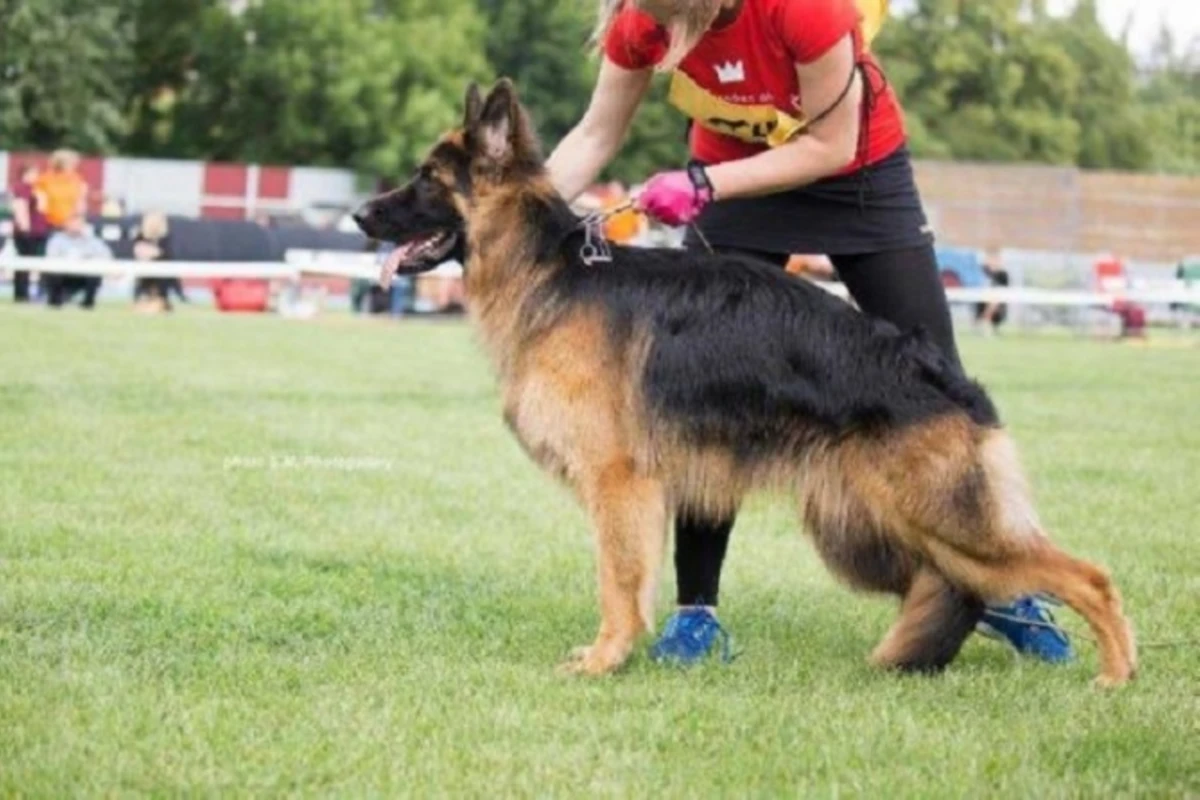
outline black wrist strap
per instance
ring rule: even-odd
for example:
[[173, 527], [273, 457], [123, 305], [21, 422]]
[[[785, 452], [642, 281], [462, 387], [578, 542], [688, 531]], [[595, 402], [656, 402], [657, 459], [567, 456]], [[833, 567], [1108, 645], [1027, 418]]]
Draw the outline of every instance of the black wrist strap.
[[693, 161], [688, 163], [687, 168], [687, 173], [691, 181], [697, 192], [706, 194], [708, 199], [712, 199], [713, 193], [713, 187], [707, 175], [705, 166], [701, 163]]

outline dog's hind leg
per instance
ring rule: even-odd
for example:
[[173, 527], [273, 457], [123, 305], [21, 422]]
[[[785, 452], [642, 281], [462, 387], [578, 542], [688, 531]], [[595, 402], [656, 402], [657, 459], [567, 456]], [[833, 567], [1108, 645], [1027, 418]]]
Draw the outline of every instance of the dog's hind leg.
[[566, 672], [597, 675], [613, 672], [627, 660], [639, 636], [652, 628], [658, 575], [660, 571], [667, 532], [666, 517], [666, 497], [663, 485], [655, 479], [637, 474], [631, 459], [621, 459], [598, 471], [581, 485], [581, 495], [592, 520], [597, 548], [597, 572], [601, 609], [601, 621], [595, 641], [591, 645], [577, 649], [563, 668]]
[[1006, 601], [1018, 596], [1045, 593], [1056, 596], [1084, 618], [1094, 633], [1100, 650], [1101, 670], [1096, 682], [1104, 686], [1116, 686], [1130, 680], [1136, 672], [1136, 653], [1131, 628], [1123, 613], [1119, 592], [1104, 571], [1091, 563], [1069, 556], [1044, 538], [1024, 550], [999, 559], [964, 552], [942, 541], [930, 541], [929, 550], [935, 562], [958, 582], [968, 586], [990, 601]]
[[910, 672], [933, 673], [942, 671], [955, 657], [983, 615], [985, 605], [980, 598], [949, 583], [944, 576], [928, 566], [919, 569], [902, 603], [900, 616], [873, 653], [870, 660], [876, 666]]
[[981, 617], [985, 606], [980, 598], [950, 584], [945, 578], [881, 528], [849, 483], [833, 472], [820, 473], [820, 481], [810, 480], [805, 516], [817, 552], [832, 572], [851, 587], [861, 590], [894, 594], [903, 598], [900, 617], [871, 656], [871, 662], [878, 666], [916, 672], [939, 672], [953, 660]]
[[1096, 565], [1070, 556], [1046, 541], [1020, 567], [1025, 574], [1019, 576], [1036, 591], [1046, 592], [1057, 596], [1087, 620], [1099, 642], [1101, 661], [1101, 672], [1097, 682], [1104, 686], [1117, 686], [1133, 678], [1137, 669], [1136, 648], [1131, 626], [1123, 613], [1120, 594], [1106, 572]]
[[960, 477], [949, 504], [929, 504], [912, 522], [921, 532], [924, 549], [937, 568], [956, 584], [967, 588], [989, 601], [1006, 601], [1019, 596], [1041, 593], [1053, 594], [1086, 619], [1098, 639], [1101, 661], [1100, 685], [1115, 686], [1132, 678], [1136, 670], [1136, 655], [1131, 629], [1123, 614], [1119, 593], [1105, 572], [1091, 563], [1069, 556], [1049, 541], [1036, 519], [1010, 440], [1002, 432], [990, 432], [981, 443], [976, 466]]
[[903, 598], [899, 617], [869, 659], [877, 666], [915, 672], [939, 672], [955, 658], [983, 614], [984, 604], [980, 598], [952, 584], [886, 528], [887, 518], [870, 514], [865, 497], [856, 490], [846, 474], [826, 470], [810, 477], [804, 517], [819, 555], [834, 574], [855, 589], [893, 594]]

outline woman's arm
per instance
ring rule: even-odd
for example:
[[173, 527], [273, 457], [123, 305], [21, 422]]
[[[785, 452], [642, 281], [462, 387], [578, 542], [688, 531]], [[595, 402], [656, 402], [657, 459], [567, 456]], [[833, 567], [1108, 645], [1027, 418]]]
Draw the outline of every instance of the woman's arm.
[[635, 113], [648, 89], [653, 73], [651, 69], [637, 70], [624, 69], [604, 57], [588, 108], [580, 122], [561, 140], [548, 159], [547, 166], [553, 185], [568, 202], [572, 201], [588, 187], [617, 153], [628, 131]]
[[12, 206], [15, 228], [18, 233], [24, 234], [29, 232], [32, 226], [31, 205], [30, 201], [22, 197], [15, 197], [12, 202]]
[[[806, 109], [814, 116], [837, 104], [829, 114], [791, 142], [749, 157], [712, 166], [706, 170], [716, 199], [764, 195], [799, 187], [835, 173], [854, 161], [858, 142], [863, 89], [861, 73], [855, 68], [854, 43], [848, 35], [823, 56], [809, 64], [797, 66], [800, 91]], [[841, 97], [853, 72], [850, 91]]]

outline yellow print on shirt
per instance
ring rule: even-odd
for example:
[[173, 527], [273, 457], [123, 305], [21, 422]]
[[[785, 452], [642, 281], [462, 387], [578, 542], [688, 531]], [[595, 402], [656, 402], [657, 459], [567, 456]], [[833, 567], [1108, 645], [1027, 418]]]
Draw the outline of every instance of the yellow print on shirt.
[[[770, 104], [742, 104], [730, 102], [714, 95], [699, 85], [678, 68], [673, 72], [667, 101], [692, 119], [700, 126], [716, 133], [732, 137], [748, 143], [776, 147], [789, 141], [808, 127], [808, 119], [798, 109], [795, 117]], [[888, 13], [889, 0], [856, 0], [863, 15], [862, 30], [864, 42], [869, 45], [879, 32]]]
[[704, 128], [745, 142], [775, 147], [788, 141], [805, 128], [806, 122], [802, 115], [798, 119], [769, 104], [735, 104], [719, 98], [701, 87], [681, 70], [673, 72], [668, 95], [669, 102]]

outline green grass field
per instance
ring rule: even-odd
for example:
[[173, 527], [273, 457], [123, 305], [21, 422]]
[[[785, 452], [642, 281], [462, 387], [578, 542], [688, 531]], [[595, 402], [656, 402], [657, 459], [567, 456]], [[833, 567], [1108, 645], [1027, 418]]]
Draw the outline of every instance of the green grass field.
[[[591, 550], [581, 512], [525, 459], [502, 425], [491, 378], [468, 330], [461, 323], [381, 323], [338, 317], [307, 323], [186, 311], [173, 318], [142, 318], [120, 310], [50, 312], [4, 305], [0, 321], [0, 795], [45, 797], [138, 794], [449, 796], [1183, 797], [1200, 795], [1200, 644], [1144, 648], [1139, 681], [1113, 694], [1092, 688], [1096, 650], [1080, 640], [1080, 663], [1056, 668], [1021, 661], [993, 641], [974, 636], [951, 671], [936, 680], [874, 674], [864, 660], [895, 614], [891, 601], [848, 593], [827, 576], [781, 503], [755, 501], [740, 519], [727, 564], [722, 615], [743, 654], [733, 663], [682, 671], [652, 666], [641, 652], [621, 675], [598, 681], [558, 677], [553, 669], [570, 647], [590, 640], [597, 619]], [[1112, 569], [1140, 639], [1150, 644], [1200, 635], [1200, 348], [1148, 348], [1059, 339], [977, 340], [964, 335], [965, 358], [993, 392], [1021, 447], [1047, 523], [1060, 543]], [[675, 589], [668, 570], [659, 601], [664, 619]], [[1076, 632], [1083, 621], [1064, 611], [1059, 618]]]

